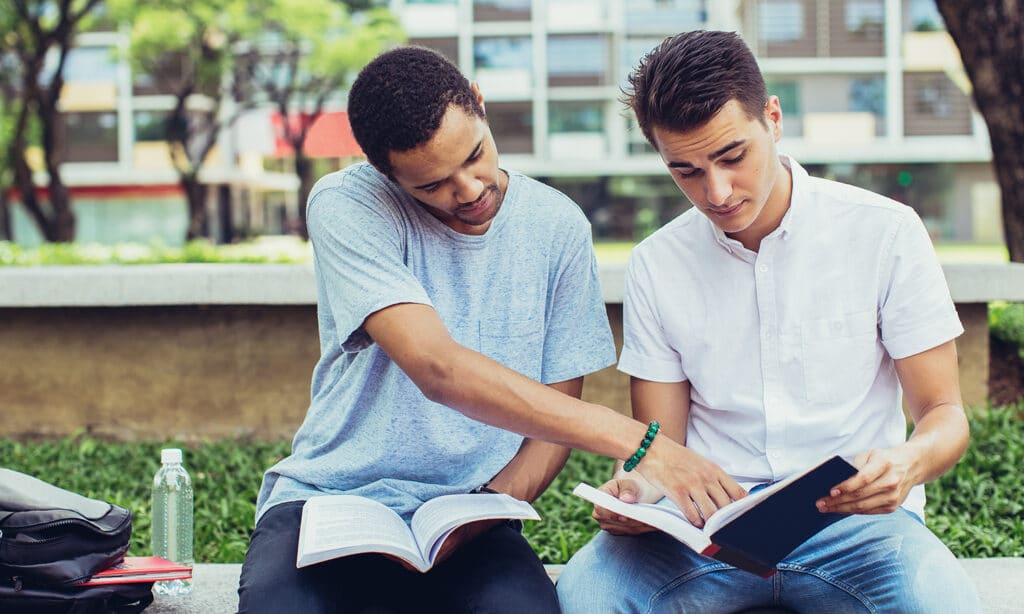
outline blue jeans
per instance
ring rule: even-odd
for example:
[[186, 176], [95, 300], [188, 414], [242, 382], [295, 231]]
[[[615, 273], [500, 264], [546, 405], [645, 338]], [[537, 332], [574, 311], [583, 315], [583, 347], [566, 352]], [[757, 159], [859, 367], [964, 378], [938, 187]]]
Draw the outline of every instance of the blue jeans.
[[934, 614], [974, 613], [982, 611], [974, 585], [951, 552], [916, 516], [901, 509], [888, 515], [852, 515], [831, 525], [785, 557], [773, 577], [765, 579], [696, 553], [674, 539], [660, 532], [618, 537], [602, 531], [570, 560], [556, 584], [564, 614], [628, 612], [633, 613], [728, 613], [763, 607], [787, 608], [799, 612], [858, 613], [888, 612]]

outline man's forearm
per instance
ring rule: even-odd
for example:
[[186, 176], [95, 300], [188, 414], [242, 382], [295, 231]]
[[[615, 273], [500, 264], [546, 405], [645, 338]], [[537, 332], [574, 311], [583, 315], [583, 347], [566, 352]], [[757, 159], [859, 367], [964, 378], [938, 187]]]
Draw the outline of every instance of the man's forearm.
[[917, 483], [927, 483], [940, 477], [956, 464], [965, 452], [969, 441], [969, 426], [963, 408], [954, 404], [943, 404], [930, 410], [918, 421], [911, 436], [904, 445], [915, 453], [915, 471]]

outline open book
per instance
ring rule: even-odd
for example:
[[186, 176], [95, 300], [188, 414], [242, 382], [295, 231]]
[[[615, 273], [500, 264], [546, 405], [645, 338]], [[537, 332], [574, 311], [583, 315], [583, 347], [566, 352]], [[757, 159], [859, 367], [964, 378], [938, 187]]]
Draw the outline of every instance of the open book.
[[804, 471], [722, 507], [708, 518], [702, 530], [693, 526], [678, 509], [651, 504], [627, 503], [582, 482], [573, 490], [574, 494], [622, 516], [634, 519], [666, 532], [695, 551], [764, 577], [774, 575], [775, 565], [807, 539], [845, 515], [819, 512], [814, 503], [829, 493], [831, 488], [857, 473], [857, 469], [839, 456], [834, 456]]
[[76, 586], [92, 586], [97, 585], [181, 580], [190, 579], [192, 575], [192, 568], [187, 566], [178, 564], [156, 556], [134, 557], [129, 556], [124, 558], [122, 562], [95, 574], [87, 581], [77, 583]]
[[383, 553], [403, 559], [422, 572], [431, 568], [444, 541], [458, 526], [486, 519], [541, 519], [530, 504], [505, 494], [473, 494], [447, 495], [431, 499], [418, 508], [408, 526], [395, 511], [380, 503], [364, 497], [349, 495], [312, 496], [304, 505], [301, 522], [296, 567], [303, 567], [331, 559], [362, 553]]

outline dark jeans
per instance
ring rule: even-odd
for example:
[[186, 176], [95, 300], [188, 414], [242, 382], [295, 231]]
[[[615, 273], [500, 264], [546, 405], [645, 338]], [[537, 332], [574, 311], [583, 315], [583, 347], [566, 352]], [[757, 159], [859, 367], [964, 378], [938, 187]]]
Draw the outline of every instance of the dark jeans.
[[500, 525], [461, 547], [451, 557], [424, 574], [406, 569], [392, 560], [379, 555], [368, 554], [345, 557], [299, 569], [295, 566], [302, 502], [276, 505], [263, 515], [256, 527], [242, 568], [239, 589], [241, 614], [295, 612], [305, 614], [345, 612], [361, 613], [438, 612], [536, 613], [559, 612], [557, 594], [540, 561], [518, 530], [507, 524]]

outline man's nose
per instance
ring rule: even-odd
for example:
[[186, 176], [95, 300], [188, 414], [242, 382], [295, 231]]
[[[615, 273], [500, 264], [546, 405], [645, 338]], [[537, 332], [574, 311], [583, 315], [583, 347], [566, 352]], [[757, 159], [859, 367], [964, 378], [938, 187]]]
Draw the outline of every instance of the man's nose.
[[706, 173], [706, 192], [707, 200], [709, 205], [718, 207], [726, 205], [729, 201], [732, 191], [731, 175], [727, 172], [708, 170]]
[[465, 204], [473, 202], [481, 196], [484, 188], [484, 183], [474, 175], [468, 174], [461, 174], [456, 176], [454, 180], [456, 201], [461, 204]]

